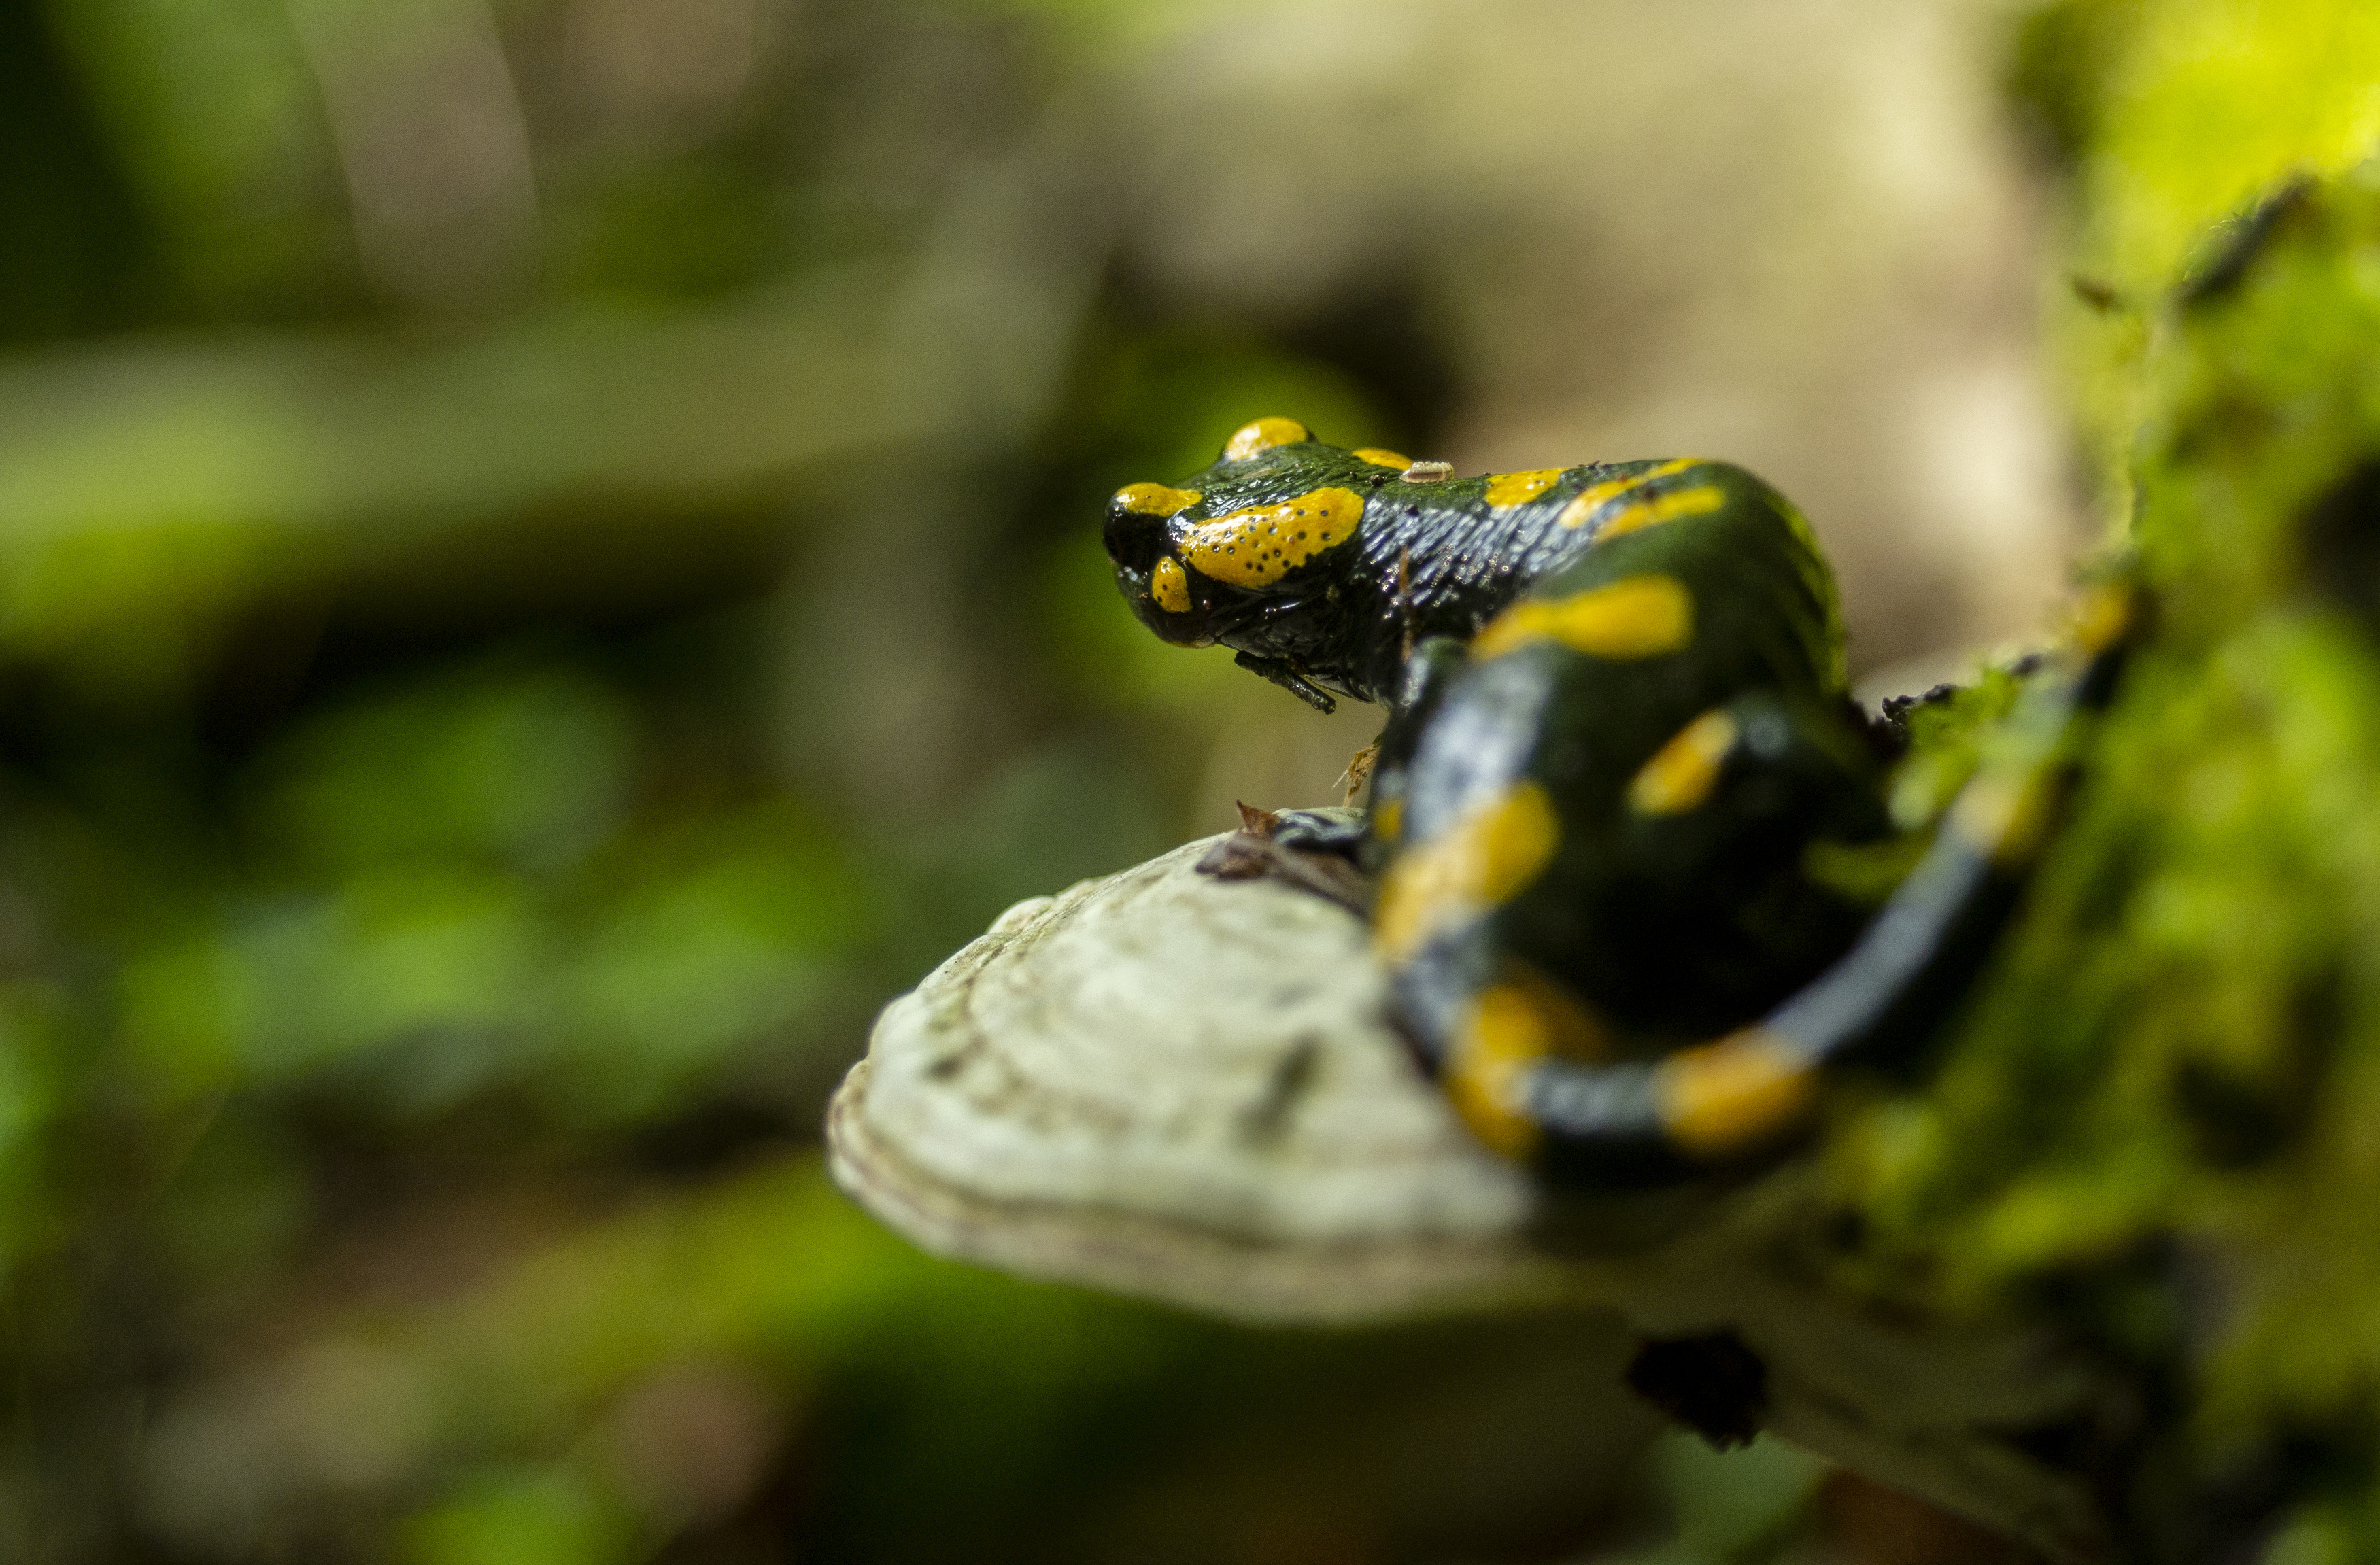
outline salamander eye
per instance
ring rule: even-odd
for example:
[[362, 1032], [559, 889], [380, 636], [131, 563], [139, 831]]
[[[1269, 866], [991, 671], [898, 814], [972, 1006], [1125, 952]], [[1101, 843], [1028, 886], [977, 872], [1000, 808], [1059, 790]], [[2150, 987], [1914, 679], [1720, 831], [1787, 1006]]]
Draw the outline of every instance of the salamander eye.
[[1142, 574], [1151, 569], [1165, 535], [1164, 519], [1131, 509], [1120, 501], [1111, 506], [1104, 523], [1103, 540], [1108, 555], [1116, 565]]
[[1113, 564], [1136, 572], [1148, 572], [1151, 567], [1165, 533], [1165, 519], [1199, 503], [1199, 491], [1173, 489], [1160, 484], [1142, 482], [1125, 486], [1113, 495], [1104, 527], [1103, 542]]

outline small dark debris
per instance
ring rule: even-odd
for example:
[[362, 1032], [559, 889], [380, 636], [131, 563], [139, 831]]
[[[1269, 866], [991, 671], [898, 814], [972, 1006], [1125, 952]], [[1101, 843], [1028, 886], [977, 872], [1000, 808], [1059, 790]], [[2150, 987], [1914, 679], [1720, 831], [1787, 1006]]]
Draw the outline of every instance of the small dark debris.
[[1242, 1114], [1238, 1128], [1243, 1141], [1262, 1146], [1281, 1141], [1296, 1109], [1315, 1082], [1320, 1057], [1319, 1041], [1313, 1037], [1298, 1037], [1275, 1063], [1261, 1097]]
[[2102, 279], [2080, 273], [2069, 273], [2066, 279], [2070, 288], [2079, 300], [2100, 314], [2116, 314], [2131, 309], [2132, 305], [2114, 285]]
[[2367, 458], [2307, 508], [2302, 524], [2307, 575], [2318, 590], [2367, 621], [2380, 621], [2380, 456]]
[[1919, 695], [1886, 697], [1881, 704], [1881, 722], [1903, 746], [1907, 743], [1909, 720], [1915, 711], [1945, 702], [1958, 695], [1964, 686], [1952, 683], [1939, 683]]
[[1371, 903], [1372, 882], [1347, 856], [1339, 852], [1313, 851], [1274, 841], [1282, 824], [1282, 816], [1241, 804], [1242, 829], [1211, 847], [1196, 865], [1197, 871], [1221, 880], [1237, 880], [1270, 878], [1327, 899], [1361, 916]]
[[2262, 202], [2249, 213], [2232, 219], [2220, 226], [2206, 261], [2188, 274], [2180, 293], [2183, 309], [2195, 309], [2219, 300], [2238, 286], [2269, 241], [2289, 218], [2307, 203], [2314, 185], [2311, 179], [2300, 178]]
[[1629, 1388], [1721, 1451], [1750, 1444], [1758, 1433], [1767, 1410], [1766, 1365], [1730, 1330], [1697, 1337], [1646, 1340], [1624, 1374]]

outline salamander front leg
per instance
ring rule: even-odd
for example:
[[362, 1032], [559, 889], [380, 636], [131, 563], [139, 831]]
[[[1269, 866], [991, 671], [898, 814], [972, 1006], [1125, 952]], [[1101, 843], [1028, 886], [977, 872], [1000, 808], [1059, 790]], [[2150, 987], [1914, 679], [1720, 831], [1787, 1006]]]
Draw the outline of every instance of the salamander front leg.
[[1293, 809], [1278, 812], [1272, 840], [1285, 847], [1311, 854], [1335, 855], [1360, 867], [1367, 829], [1365, 818]]
[[1463, 644], [1451, 638], [1437, 637], [1423, 641], [1404, 665], [1398, 695], [1380, 736], [1358, 759], [1367, 763], [1371, 786], [1370, 808], [1356, 820], [1300, 811], [1282, 812], [1277, 841], [1307, 852], [1338, 854], [1372, 874], [1401, 831], [1405, 770], [1417, 740], [1455, 676], [1468, 663]]
[[1336, 699], [1299, 672], [1286, 660], [1265, 657], [1241, 650], [1234, 657], [1237, 665], [1281, 686], [1326, 715], [1335, 712]]

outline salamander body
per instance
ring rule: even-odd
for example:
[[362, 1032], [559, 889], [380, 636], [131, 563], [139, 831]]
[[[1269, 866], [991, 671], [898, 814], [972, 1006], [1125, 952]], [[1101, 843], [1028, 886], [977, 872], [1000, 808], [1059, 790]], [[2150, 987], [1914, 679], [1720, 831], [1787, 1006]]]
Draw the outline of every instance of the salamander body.
[[1842, 890], [1828, 867], [1890, 835], [1872, 735], [1846, 693], [1832, 574], [1803, 518], [1782, 496], [1741, 467], [1694, 459], [1599, 464], [1463, 479], [1390, 452], [1330, 447], [1289, 419], [1262, 419], [1240, 430], [1210, 467], [1176, 484], [1131, 484], [1111, 500], [1104, 535], [1120, 588], [1144, 623], [1170, 642], [1232, 646], [1241, 663], [1328, 710], [1333, 691], [1390, 708], [1361, 834], [1292, 822], [1305, 846], [1347, 852], [1378, 875], [1372, 926], [1402, 1028], [1482, 1138], [1563, 1183], [1624, 1189], [1763, 1163], [1810, 1127], [1823, 1070], [1923, 1035], [1983, 960], [2070, 774], [2071, 729], [2110, 689], [2130, 601], [2110, 588], [2077, 656], [2041, 677], [2016, 723], [2032, 740], [1971, 783], [1918, 867], [1879, 909]]

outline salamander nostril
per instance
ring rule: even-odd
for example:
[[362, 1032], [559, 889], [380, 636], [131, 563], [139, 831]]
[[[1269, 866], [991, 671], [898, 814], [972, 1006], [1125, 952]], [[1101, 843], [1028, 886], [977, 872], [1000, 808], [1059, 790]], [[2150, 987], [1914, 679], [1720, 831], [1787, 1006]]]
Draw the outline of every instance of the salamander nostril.
[[1103, 540], [1107, 552], [1115, 564], [1143, 573], [1152, 568], [1165, 534], [1164, 519], [1131, 510], [1120, 503], [1111, 507], [1104, 525]]

